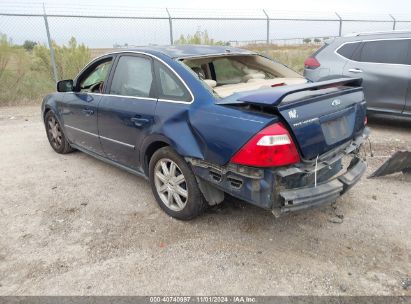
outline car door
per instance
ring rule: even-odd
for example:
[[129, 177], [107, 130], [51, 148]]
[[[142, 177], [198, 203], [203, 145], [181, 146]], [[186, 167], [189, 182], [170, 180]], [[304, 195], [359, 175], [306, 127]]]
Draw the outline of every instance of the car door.
[[344, 68], [344, 75], [351, 77], [359, 77], [363, 78], [363, 87], [368, 109], [387, 112], [400, 113], [403, 111], [405, 104], [405, 97], [411, 72], [410, 66], [405, 64], [409, 44], [409, 40], [405, 39], [387, 39], [381, 40], [363, 41], [362, 45], [357, 49], [353, 55], [352, 60], [348, 60]]
[[112, 57], [105, 57], [89, 65], [79, 76], [75, 81], [74, 88], [74, 92], [66, 93], [65, 100], [65, 108], [63, 112], [63, 117], [65, 129], [69, 141], [82, 148], [102, 156], [103, 152], [98, 135], [97, 120], [98, 106], [101, 99], [104, 86], [107, 81], [112, 64]]
[[124, 54], [117, 57], [112, 74], [111, 73], [109, 86], [106, 89], [107, 95], [103, 95], [99, 105], [98, 116], [98, 126], [101, 144], [106, 156], [110, 159], [118, 163], [134, 169], [139, 169], [139, 148], [142, 140], [154, 123], [154, 116], [157, 100], [153, 69], [153, 60], [148, 56], [137, 54]]

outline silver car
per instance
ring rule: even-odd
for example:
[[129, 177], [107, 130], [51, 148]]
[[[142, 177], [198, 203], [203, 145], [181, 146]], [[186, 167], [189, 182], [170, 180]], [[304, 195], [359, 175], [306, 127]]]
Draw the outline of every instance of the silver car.
[[344, 76], [351, 77], [363, 77], [363, 87], [368, 106], [368, 111], [411, 116], [411, 30], [409, 31], [397, 31], [373, 33], [362, 33], [331, 39], [321, 48], [305, 61], [304, 76], [308, 79], [315, 82]]

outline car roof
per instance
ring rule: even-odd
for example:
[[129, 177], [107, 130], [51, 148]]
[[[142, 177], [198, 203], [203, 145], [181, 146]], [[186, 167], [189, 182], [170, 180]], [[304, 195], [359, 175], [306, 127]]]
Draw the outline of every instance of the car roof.
[[397, 38], [402, 39], [407, 38], [411, 38], [411, 30], [397, 30], [399, 31], [393, 30], [395, 31], [367, 32], [353, 33], [340, 37], [336, 37], [335, 41], [338, 42], [356, 41], [369, 40], [389, 39], [393, 39]]
[[134, 51], [143, 52], [151, 54], [156, 53], [161, 53], [173, 59], [194, 57], [213, 56], [225, 54], [230, 55], [249, 55], [256, 54], [255, 52], [243, 49], [226, 46], [212, 45], [168, 45], [164, 46], [151, 46], [139, 47], [127, 49], [122, 49], [121, 52]]

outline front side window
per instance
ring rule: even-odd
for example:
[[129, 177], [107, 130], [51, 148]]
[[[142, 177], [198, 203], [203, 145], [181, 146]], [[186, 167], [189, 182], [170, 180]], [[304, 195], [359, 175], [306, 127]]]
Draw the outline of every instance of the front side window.
[[406, 64], [407, 54], [410, 42], [407, 38], [402, 40], [391, 40], [369, 41], [365, 41], [361, 51], [360, 58], [360, 62], [384, 63], [389, 64]]
[[191, 97], [188, 91], [184, 86], [180, 80], [166, 67], [162, 64], [156, 61], [156, 72], [158, 76], [159, 88], [159, 99], [165, 99], [179, 101], [187, 101], [187, 102], [191, 101]]
[[106, 80], [111, 67], [112, 62], [111, 58], [106, 60], [96, 65], [90, 70], [85, 72], [85, 75], [81, 75], [79, 88], [80, 92], [85, 92], [102, 93], [103, 91], [104, 83]]
[[143, 57], [131, 56], [121, 56], [116, 67], [111, 85], [110, 94], [137, 97], [155, 98], [155, 90], [154, 85], [151, 59]]

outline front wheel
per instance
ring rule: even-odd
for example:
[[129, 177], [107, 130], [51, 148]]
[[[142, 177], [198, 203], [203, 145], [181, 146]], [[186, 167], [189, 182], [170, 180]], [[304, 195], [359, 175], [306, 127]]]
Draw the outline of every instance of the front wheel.
[[45, 124], [47, 135], [48, 140], [51, 146], [57, 153], [61, 154], [65, 154], [74, 150], [71, 147], [64, 134], [60, 124], [55, 115], [52, 111], [48, 111], [45, 116]]
[[155, 152], [150, 161], [149, 168], [150, 184], [155, 197], [160, 207], [169, 215], [177, 219], [184, 220], [188, 220], [194, 218], [202, 213], [205, 209], [207, 205], [200, 191], [195, 177], [191, 169], [183, 158], [177, 154], [174, 150], [169, 147], [164, 147]]

